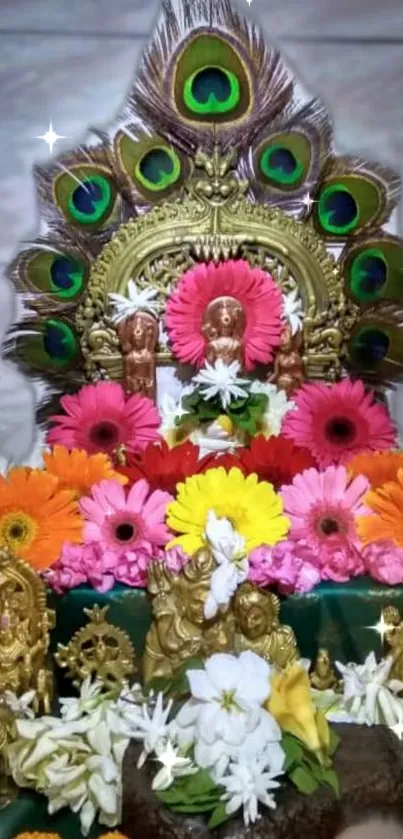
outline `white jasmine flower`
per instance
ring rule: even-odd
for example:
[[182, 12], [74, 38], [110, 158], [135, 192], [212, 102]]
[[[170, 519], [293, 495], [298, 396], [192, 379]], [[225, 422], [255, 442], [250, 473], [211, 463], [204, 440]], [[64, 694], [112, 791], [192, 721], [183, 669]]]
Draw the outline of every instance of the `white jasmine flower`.
[[216, 779], [225, 772], [231, 758], [238, 756], [248, 736], [260, 729], [261, 748], [268, 744], [269, 739], [278, 741], [281, 736], [280, 730], [270, 714], [261, 707], [270, 694], [270, 667], [263, 659], [249, 651], [243, 653], [238, 657], [222, 653], [215, 654], [208, 659], [203, 670], [190, 670], [187, 675], [192, 696], [190, 700], [183, 705], [175, 719], [175, 736], [181, 746], [194, 744], [195, 749], [194, 754], [196, 763], [203, 768], [211, 768]]
[[362, 665], [351, 663], [346, 665], [336, 662], [336, 666], [343, 678], [344, 691], [343, 696], [343, 705], [355, 722], [368, 725], [381, 724], [393, 726], [400, 722], [403, 711], [403, 702], [396, 694], [403, 690], [403, 681], [389, 679], [394, 659], [390, 656], [377, 663], [375, 653], [370, 653]]
[[239, 378], [240, 365], [236, 360], [227, 366], [220, 358], [214, 364], [206, 363], [204, 368], [195, 376], [193, 380], [195, 384], [201, 386], [200, 393], [208, 400], [212, 399], [219, 396], [222, 405], [225, 410], [233, 399], [246, 398], [250, 387], [250, 380]]
[[31, 706], [36, 694], [36, 690], [31, 690], [24, 693], [18, 698], [13, 692], [6, 690], [3, 695], [2, 699], [7, 707], [15, 717], [20, 718], [34, 719], [35, 715], [34, 711]]
[[168, 720], [172, 706], [172, 700], [170, 700], [164, 708], [164, 700], [162, 692], [158, 694], [153, 708], [145, 703], [140, 707], [132, 706], [132, 712], [126, 719], [131, 739], [142, 741], [143, 747], [138, 763], [139, 768], [144, 764], [148, 755], [157, 750], [165, 747], [169, 732], [169, 727]]
[[302, 329], [303, 317], [302, 302], [297, 288], [287, 294], [283, 294], [283, 317], [288, 323], [291, 329], [292, 336]]
[[178, 751], [169, 740], [164, 747], [158, 746], [156, 750], [156, 757], [159, 763], [161, 763], [162, 767], [154, 778], [152, 784], [152, 789], [159, 791], [169, 788], [176, 778], [185, 776], [196, 773], [198, 769], [189, 758], [180, 755]]
[[117, 324], [127, 318], [139, 311], [145, 311], [150, 313], [157, 317], [158, 315], [158, 304], [155, 299], [158, 293], [157, 290], [150, 288], [137, 289], [135, 282], [130, 278], [127, 288], [127, 296], [115, 293], [109, 293], [109, 297], [115, 310], [113, 321]]
[[208, 513], [205, 535], [209, 544], [218, 567], [213, 572], [210, 583], [210, 591], [204, 607], [205, 617], [209, 620], [216, 615], [219, 608], [227, 605], [239, 585], [247, 579], [249, 568], [249, 564], [245, 550], [246, 540], [233, 527], [231, 523], [225, 518], [218, 518], [211, 509]]
[[91, 713], [98, 705], [103, 688], [102, 682], [98, 681], [92, 681], [91, 677], [87, 677], [80, 686], [80, 694], [78, 698], [76, 697], [60, 698], [60, 711], [62, 718], [66, 721], [74, 721], [79, 719], [85, 714]]
[[263, 394], [267, 396], [267, 405], [264, 414], [260, 420], [261, 426], [261, 432], [265, 437], [276, 436], [280, 435], [283, 418], [289, 411], [295, 409], [295, 403], [288, 400], [285, 392], [278, 389], [274, 384], [261, 382], [257, 380], [253, 380], [251, 387], [251, 393]]
[[268, 767], [266, 761], [253, 759], [230, 764], [227, 775], [220, 780], [220, 784], [224, 787], [226, 791], [222, 798], [226, 803], [226, 811], [228, 815], [232, 815], [242, 807], [244, 823], [246, 827], [255, 822], [260, 818], [258, 807], [259, 802], [267, 807], [275, 809], [276, 803], [272, 791], [278, 788], [281, 784], [274, 779], [283, 773], [284, 754], [281, 766], [272, 765]]

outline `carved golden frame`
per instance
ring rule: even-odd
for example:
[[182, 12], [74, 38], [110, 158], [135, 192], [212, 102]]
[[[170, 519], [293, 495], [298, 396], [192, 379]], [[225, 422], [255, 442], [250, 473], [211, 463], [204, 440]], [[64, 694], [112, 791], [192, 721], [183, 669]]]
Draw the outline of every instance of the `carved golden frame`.
[[[103, 377], [120, 380], [124, 372], [117, 334], [112, 322], [108, 296], [110, 292], [125, 294], [129, 279], [133, 278], [139, 286], [151, 285], [157, 290], [160, 313], [164, 312], [166, 296], [184, 271], [198, 260], [220, 260], [240, 256], [268, 270], [285, 290], [298, 286], [304, 308], [304, 359], [307, 377], [334, 380], [340, 374], [342, 346], [353, 314], [343, 292], [343, 281], [333, 255], [327, 250], [326, 243], [315, 230], [312, 221], [300, 221], [286, 215], [277, 208], [254, 203], [248, 197], [248, 183], [238, 178], [234, 171], [236, 156], [234, 151], [224, 157], [215, 149], [212, 158], [198, 151], [195, 161], [195, 174], [187, 184], [183, 195], [156, 207], [144, 214], [123, 224], [93, 264], [86, 299], [77, 311], [77, 327], [79, 331], [87, 376], [91, 381]], [[157, 354], [157, 364], [172, 363], [172, 357], [166, 350]]]

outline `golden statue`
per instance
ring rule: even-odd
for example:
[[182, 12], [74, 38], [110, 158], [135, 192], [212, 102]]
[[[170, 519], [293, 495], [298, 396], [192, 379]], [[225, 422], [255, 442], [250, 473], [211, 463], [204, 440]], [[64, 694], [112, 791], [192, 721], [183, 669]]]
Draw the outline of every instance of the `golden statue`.
[[156, 390], [156, 349], [159, 331], [157, 318], [152, 314], [144, 311], [138, 311], [127, 317], [118, 324], [117, 329], [123, 356], [123, 381], [126, 391], [131, 394], [138, 393], [154, 399]]
[[0, 550], [0, 694], [7, 689], [19, 695], [33, 688], [37, 693], [33, 705], [35, 712], [50, 713], [53, 689], [53, 679], [46, 662], [49, 646], [49, 631], [54, 625], [54, 613], [46, 608], [46, 596], [45, 587], [39, 576], [24, 562], [16, 557], [4, 546]]
[[387, 606], [382, 611], [382, 619], [387, 626], [387, 630], [385, 633], [385, 640], [390, 649], [388, 654], [392, 656], [393, 662], [390, 677], [391, 678], [403, 681], [403, 622], [399, 610], [393, 606]]
[[321, 648], [318, 652], [314, 669], [310, 676], [310, 680], [313, 687], [318, 690], [326, 690], [332, 688], [336, 689], [338, 685], [339, 680], [332, 666], [330, 657], [328, 652], [325, 648]]
[[275, 384], [280, 390], [284, 390], [288, 396], [298, 388], [302, 386], [305, 380], [305, 372], [302, 351], [303, 342], [302, 337], [302, 332], [300, 331], [293, 335], [290, 327], [286, 326], [282, 333], [280, 347], [275, 357], [273, 374], [269, 377], [269, 382]]
[[243, 341], [246, 324], [245, 313], [239, 301], [229, 296], [223, 296], [217, 298], [209, 303], [204, 312], [202, 331], [207, 343], [205, 360], [211, 364], [220, 359], [227, 365], [235, 361], [243, 365]]
[[235, 651], [251, 650], [269, 662], [284, 668], [287, 663], [296, 660], [298, 653], [295, 635], [291, 627], [279, 624], [280, 602], [277, 596], [246, 581], [239, 588], [233, 597], [233, 610], [236, 624]]
[[68, 677], [72, 679], [76, 687], [88, 677], [93, 677], [102, 682], [107, 689], [112, 689], [118, 686], [123, 686], [134, 672], [135, 668], [135, 653], [128, 635], [122, 630], [107, 622], [106, 615], [109, 607], [95, 606], [91, 609], [84, 609], [84, 614], [88, 616], [90, 621], [86, 626], [78, 630], [67, 645], [58, 644], [58, 650], [55, 654], [56, 663], [62, 668], [66, 669]]
[[12, 801], [17, 796], [17, 788], [10, 777], [8, 770], [8, 763], [6, 753], [7, 746], [11, 742], [14, 719], [14, 715], [4, 701], [0, 697], [0, 809]]
[[155, 678], [171, 678], [188, 658], [206, 658], [217, 652], [239, 652], [243, 650], [252, 650], [265, 658], [282, 666], [298, 657], [295, 637], [290, 627], [279, 625], [280, 602], [275, 595], [261, 590], [249, 583], [243, 583], [229, 605], [211, 620], [206, 620], [204, 613], [205, 604], [210, 590], [211, 576], [216, 566], [211, 552], [206, 548], [201, 548], [178, 575], [170, 572], [163, 563], [155, 562], [149, 567], [149, 578], [148, 589], [151, 596], [154, 619], [147, 636], [143, 664], [144, 678], [146, 683]]

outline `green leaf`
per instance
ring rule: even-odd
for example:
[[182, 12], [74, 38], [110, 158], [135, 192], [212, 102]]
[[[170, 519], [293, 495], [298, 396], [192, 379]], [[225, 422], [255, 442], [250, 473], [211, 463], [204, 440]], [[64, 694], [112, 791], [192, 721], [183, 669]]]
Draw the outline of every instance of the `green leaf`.
[[334, 792], [337, 798], [340, 798], [340, 788], [339, 779], [336, 772], [333, 770], [328, 769], [323, 771], [322, 778], [322, 782], [331, 788]]
[[329, 746], [327, 751], [330, 756], [334, 755], [341, 741], [340, 738], [335, 731], [330, 725], [329, 727], [330, 737], [330, 741]]
[[171, 692], [171, 688], [172, 682], [172, 678], [162, 677], [157, 677], [149, 681], [146, 686], [147, 693], [153, 691], [157, 693], [161, 692], [165, 695]]
[[188, 776], [188, 781], [187, 790], [188, 794], [195, 798], [201, 797], [209, 793], [210, 795], [213, 791], [219, 794], [219, 791], [216, 784], [212, 779], [207, 769], [200, 769], [198, 772]]
[[291, 780], [298, 789], [298, 790], [304, 794], [311, 795], [318, 788], [318, 782], [307, 769], [301, 766], [299, 766], [291, 772], [289, 776]]
[[196, 801], [197, 802], [192, 802], [180, 804], [171, 805], [170, 808], [175, 812], [185, 814], [190, 814], [207, 813], [211, 811], [215, 806], [215, 802], [209, 802], [205, 803]]
[[282, 740], [282, 746], [286, 756], [285, 771], [287, 772], [292, 766], [300, 763], [303, 757], [303, 749], [301, 744], [296, 738], [289, 734], [284, 734]]
[[219, 803], [213, 812], [208, 822], [208, 828], [211, 830], [218, 827], [223, 824], [231, 818], [226, 811], [226, 802], [220, 801]]

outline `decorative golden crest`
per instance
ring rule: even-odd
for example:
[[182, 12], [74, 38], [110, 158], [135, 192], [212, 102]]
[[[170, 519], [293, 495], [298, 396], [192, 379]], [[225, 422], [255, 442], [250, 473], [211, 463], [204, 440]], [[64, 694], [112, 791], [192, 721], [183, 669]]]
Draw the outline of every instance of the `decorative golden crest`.
[[[76, 321], [88, 377], [94, 379], [100, 376], [123, 380], [122, 354], [112, 317], [109, 298], [110, 293], [126, 294], [129, 280], [133, 278], [139, 289], [151, 287], [158, 291], [157, 301], [159, 313], [163, 314], [167, 296], [183, 273], [198, 260], [220, 260], [238, 256], [268, 271], [286, 292], [298, 288], [304, 309], [303, 356], [301, 367], [309, 378], [335, 379], [341, 370], [340, 356], [342, 345], [354, 319], [356, 308], [344, 295], [343, 282], [334, 258], [311, 222], [298, 221], [275, 207], [254, 203], [247, 198], [248, 181], [240, 179], [234, 170], [237, 160], [236, 150], [222, 156], [217, 146], [211, 157], [200, 151], [196, 154], [194, 176], [185, 184], [185, 194], [153, 208], [148, 212], [121, 225], [113, 239], [105, 245], [92, 267], [86, 298], [77, 310]], [[164, 349], [157, 353], [157, 364], [166, 363], [173, 359]]]
[[84, 613], [91, 620], [88, 624], [76, 632], [67, 645], [58, 644], [58, 650], [55, 654], [55, 660], [60, 667], [67, 670], [68, 677], [72, 679], [76, 687], [88, 677], [93, 677], [102, 682], [107, 689], [123, 686], [135, 670], [135, 652], [127, 633], [107, 621], [106, 617], [109, 607], [101, 608], [97, 605], [90, 609], [84, 609]]
[[179, 574], [172, 573], [162, 563], [154, 562], [149, 568], [149, 580], [148, 589], [151, 596], [154, 619], [147, 636], [143, 664], [143, 674], [146, 683], [156, 677], [171, 678], [189, 657], [205, 658], [216, 652], [240, 652], [244, 650], [252, 650], [269, 661], [283, 666], [297, 657], [296, 639], [291, 628], [280, 624], [279, 618], [280, 600], [273, 594], [262, 590], [250, 583], [242, 583], [228, 607], [211, 620], [205, 620], [204, 608], [210, 589], [211, 576], [216, 566], [211, 551], [202, 547], [190, 560]]
[[53, 688], [52, 674], [47, 666], [47, 657], [49, 646], [49, 630], [54, 627], [54, 613], [47, 609], [45, 587], [39, 576], [23, 561], [12, 554], [7, 547], [1, 547], [0, 552], [0, 694], [7, 689], [19, 695], [33, 688], [37, 693], [33, 705], [36, 712], [50, 713]]

